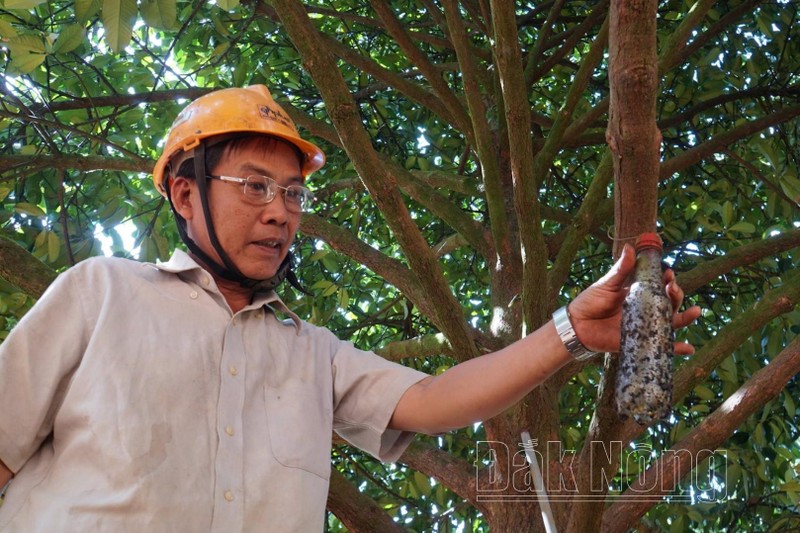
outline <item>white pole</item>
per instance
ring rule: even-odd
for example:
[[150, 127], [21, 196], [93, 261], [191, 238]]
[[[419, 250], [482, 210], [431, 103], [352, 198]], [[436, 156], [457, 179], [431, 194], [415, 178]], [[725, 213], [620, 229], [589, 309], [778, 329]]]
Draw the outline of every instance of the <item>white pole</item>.
[[546, 533], [557, 533], [554, 517], [549, 502], [548, 496], [544, 486], [543, 479], [540, 468], [533, 449], [533, 442], [528, 431], [523, 431], [521, 435], [523, 446], [527, 460], [528, 461], [541, 511]]

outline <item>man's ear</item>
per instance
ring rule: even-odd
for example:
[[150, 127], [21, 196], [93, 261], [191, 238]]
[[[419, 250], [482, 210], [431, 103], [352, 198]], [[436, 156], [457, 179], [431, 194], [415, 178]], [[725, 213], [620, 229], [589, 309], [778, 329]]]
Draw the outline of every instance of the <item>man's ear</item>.
[[192, 193], [195, 187], [193, 180], [178, 176], [169, 180], [170, 196], [175, 209], [181, 217], [187, 220], [192, 220], [194, 211], [193, 195]]

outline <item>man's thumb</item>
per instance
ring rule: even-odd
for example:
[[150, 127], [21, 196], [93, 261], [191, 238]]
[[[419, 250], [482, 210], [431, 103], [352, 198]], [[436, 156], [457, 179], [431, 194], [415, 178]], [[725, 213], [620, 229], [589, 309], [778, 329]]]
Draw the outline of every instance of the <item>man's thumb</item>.
[[616, 290], [620, 290], [625, 284], [635, 265], [635, 252], [631, 245], [626, 243], [623, 247], [620, 257], [607, 274], [600, 279], [600, 283], [606, 285], [608, 289]]

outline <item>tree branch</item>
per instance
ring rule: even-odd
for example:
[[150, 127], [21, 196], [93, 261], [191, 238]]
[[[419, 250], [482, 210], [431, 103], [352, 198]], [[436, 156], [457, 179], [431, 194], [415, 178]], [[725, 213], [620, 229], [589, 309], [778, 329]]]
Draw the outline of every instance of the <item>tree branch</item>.
[[40, 261], [26, 250], [14, 242], [5, 237], [0, 236], [0, 276], [9, 282], [21, 289], [24, 293], [33, 298], [38, 299], [57, 276], [55, 271]]
[[452, 202], [434, 188], [415, 179], [414, 175], [393, 161], [386, 159], [385, 164], [393, 168], [393, 172], [398, 178], [398, 184], [402, 190], [411, 196], [435, 215], [439, 217], [454, 230], [464, 237], [469, 244], [475, 248], [478, 253], [488, 261], [493, 258], [493, 249], [491, 240], [485, 236], [484, 228], [480, 223], [462, 211]]
[[71, 99], [67, 100], [56, 100], [41, 105], [30, 106], [30, 109], [39, 112], [47, 111], [52, 113], [69, 110], [109, 107], [120, 107], [133, 106], [144, 103], [152, 103], [177, 100], [182, 99], [193, 100], [215, 90], [215, 88], [187, 88], [183, 89], [162, 90], [142, 93], [128, 94], [127, 93], [104, 96]]
[[432, 477], [482, 511], [485, 511], [484, 505], [477, 500], [477, 489], [476, 472], [467, 462], [448, 453], [427, 442], [417, 439], [408, 447], [399, 460], [413, 469]]
[[68, 126], [59, 122], [45, 119], [34, 116], [27, 116], [20, 114], [8, 112], [0, 109], [0, 117], [3, 117], [18, 121], [26, 125], [42, 126], [48, 130], [61, 130], [90, 140], [100, 145], [109, 147], [134, 160], [139, 159], [143, 161], [148, 161], [137, 154], [109, 141], [105, 137], [92, 134], [75, 127]]
[[716, 0], [702, 0], [695, 3], [678, 26], [666, 40], [663, 46], [657, 70], [661, 73], [665, 73], [677, 65], [682, 61], [683, 57], [681, 53], [685, 47], [688, 40], [696, 30], [714, 4]]
[[781, 234], [740, 246], [730, 251], [723, 256], [707, 261], [687, 272], [681, 273], [679, 277], [679, 284], [686, 294], [691, 294], [697, 291], [701, 287], [738, 267], [750, 265], [766, 257], [771, 257], [800, 246], [800, 229], [794, 229]]
[[[800, 272], [795, 271], [786, 276], [782, 285], [766, 292], [761, 299], [726, 325], [688, 361], [675, 371], [673, 382], [673, 404], [678, 404], [695, 386], [704, 381], [717, 366], [748, 338], [778, 316], [792, 311], [794, 307], [800, 303]], [[622, 441], [624, 446], [639, 436], [645, 429], [629, 419], [622, 424], [616, 439]]]
[[[726, 12], [717, 22], [702, 33], [696, 32], [697, 27], [715, 2], [711, 0], [706, 0], [697, 3], [675, 32], [673, 36], [666, 41], [659, 59], [659, 72], [662, 74], [680, 64], [693, 54], [704, 47], [712, 38], [731, 26], [733, 22], [746, 14], [751, 14], [754, 8], [765, 0], [748, 0]], [[693, 32], [697, 33], [693, 37], [692, 43], [686, 44], [689, 37]]]
[[395, 523], [387, 513], [374, 501], [365, 494], [363, 494], [335, 468], [332, 467], [327, 503], [327, 509], [331, 512], [351, 531], [357, 532], [362, 531], [375, 531], [400, 532], [406, 531], [399, 524]]
[[[711, 455], [715, 449], [722, 445], [745, 420], [777, 396], [786, 385], [800, 370], [800, 337], [796, 339], [767, 365], [758, 371], [717, 409], [709, 415], [684, 438], [677, 443], [629, 487], [618, 503], [611, 506], [603, 515], [603, 531], [625, 531], [651, 508], [654, 502], [641, 499], [641, 495], [666, 495], [673, 491], [683, 477], [691, 471], [693, 467]], [[626, 499], [625, 494], [632, 497]]]
[[679, 403], [696, 385], [705, 380], [716, 367], [750, 336], [777, 317], [792, 310], [800, 301], [800, 271], [793, 271], [784, 276], [782, 285], [765, 292], [761, 299], [748, 309], [737, 316], [723, 328], [696, 353], [694, 357], [675, 372], [673, 403]]
[[712, 139], [667, 160], [661, 164], [660, 179], [665, 179], [715, 153], [722, 153], [737, 141], [743, 139], [769, 127], [788, 121], [800, 115], [800, 104], [781, 109], [771, 114], [745, 123], [714, 136]]
[[702, 112], [733, 102], [746, 99], [752, 99], [782, 96], [797, 99], [800, 95], [800, 86], [794, 85], [787, 87], [777, 87], [773, 86], [755, 87], [723, 94], [701, 102], [694, 106], [686, 110], [659, 121], [659, 128], [663, 130], [674, 127], [685, 125]]
[[396, 287], [422, 311], [427, 315], [433, 312], [432, 304], [427, 302], [428, 297], [417, 282], [417, 277], [400, 261], [387, 256], [360, 240], [347, 229], [329, 222], [317, 215], [303, 213], [301, 220], [300, 231], [305, 234], [323, 240], [335, 250], [366, 266]]
[[274, 6], [289, 35], [299, 52], [304, 65], [322, 94], [330, 116], [348, 155], [395, 236], [426, 296], [415, 302], [447, 337], [461, 357], [475, 357], [478, 352], [460, 306], [446, 281], [436, 258], [415, 224], [397, 189], [397, 178], [383, 162], [372, 146], [371, 140], [364, 128], [357, 108], [331, 54], [324, 46], [301, 3], [295, 0], [274, 0]]
[[534, 158], [530, 135], [531, 113], [527, 95], [517, 29], [514, 4], [501, 0], [490, 0], [495, 40], [494, 50], [504, 105], [507, 135], [509, 144], [512, 181], [514, 188], [514, 204], [519, 226], [521, 254], [526, 260], [522, 262], [522, 308], [525, 331], [530, 332], [546, 321], [549, 312], [547, 301], [541, 297], [541, 288], [547, 284], [547, 250], [542, 229], [536, 177], [534, 173]]
[[140, 158], [134, 159], [117, 157], [38, 154], [34, 155], [0, 155], [0, 167], [3, 173], [18, 168], [50, 168], [73, 169], [83, 171], [106, 170], [151, 173], [155, 162], [149, 159]]
[[554, 308], [558, 295], [568, 276], [577, 252], [586, 236], [597, 229], [601, 223], [607, 222], [608, 217], [599, 215], [604, 207], [608, 205], [608, 210], [613, 212], [613, 199], [607, 199], [607, 189], [613, 178], [613, 169], [612, 158], [610, 150], [606, 149], [596, 171], [592, 181], [581, 205], [571, 222], [562, 232], [563, 238], [552, 267], [548, 275], [547, 287], [549, 300]]
[[[529, 61], [525, 74], [527, 84], [532, 85], [543, 76], [550, 71], [566, 56], [577, 46], [581, 39], [585, 38], [591, 28], [595, 26], [606, 17], [608, 9], [609, 0], [603, 0], [597, 3], [591, 13], [578, 25], [572, 29], [571, 34], [566, 39], [562, 38], [557, 41], [560, 45], [559, 49], [554, 52], [551, 56], [542, 61], [534, 62]], [[541, 44], [537, 40], [537, 47]]]
[[431, 356], [444, 355], [453, 355], [452, 348], [443, 334], [430, 334], [402, 341], [398, 341], [389, 343], [383, 347], [375, 350], [375, 353], [388, 360], [397, 362], [405, 358], [419, 358], [423, 359]]
[[403, 26], [396, 17], [390, 5], [383, 0], [371, 0], [371, 5], [383, 22], [387, 30], [410, 60], [420, 71], [425, 77], [437, 95], [442, 101], [453, 118], [457, 128], [464, 132], [470, 132], [469, 126], [470, 120], [463, 106], [447, 85], [441, 74], [429, 60], [427, 56], [414, 44]]
[[505, 194], [489, 125], [486, 118], [486, 111], [480, 86], [478, 70], [468, 42], [468, 36], [461, 17], [459, 8], [455, 0], [444, 0], [443, 4], [451, 41], [453, 42], [461, 69], [464, 88], [471, 120], [473, 144], [476, 148], [482, 171], [492, 232], [497, 253], [501, 261], [508, 260], [514, 254], [509, 229], [509, 222], [504, 200]]
[[458, 120], [450, 112], [440, 99], [426, 89], [404, 77], [380, 65], [370, 58], [365, 57], [344, 45], [334, 38], [325, 34], [318, 34], [324, 45], [343, 60], [357, 68], [367, 73], [397, 90], [411, 100], [430, 110], [447, 123], [458, 127]]

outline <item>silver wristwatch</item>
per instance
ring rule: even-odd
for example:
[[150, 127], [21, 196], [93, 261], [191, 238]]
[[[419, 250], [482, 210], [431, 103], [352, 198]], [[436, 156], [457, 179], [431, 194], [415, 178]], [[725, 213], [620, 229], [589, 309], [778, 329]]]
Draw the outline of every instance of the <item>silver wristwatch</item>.
[[569, 353], [578, 361], [583, 361], [589, 359], [597, 353], [589, 350], [581, 343], [574, 331], [566, 306], [558, 309], [553, 315], [554, 324], [557, 332]]

